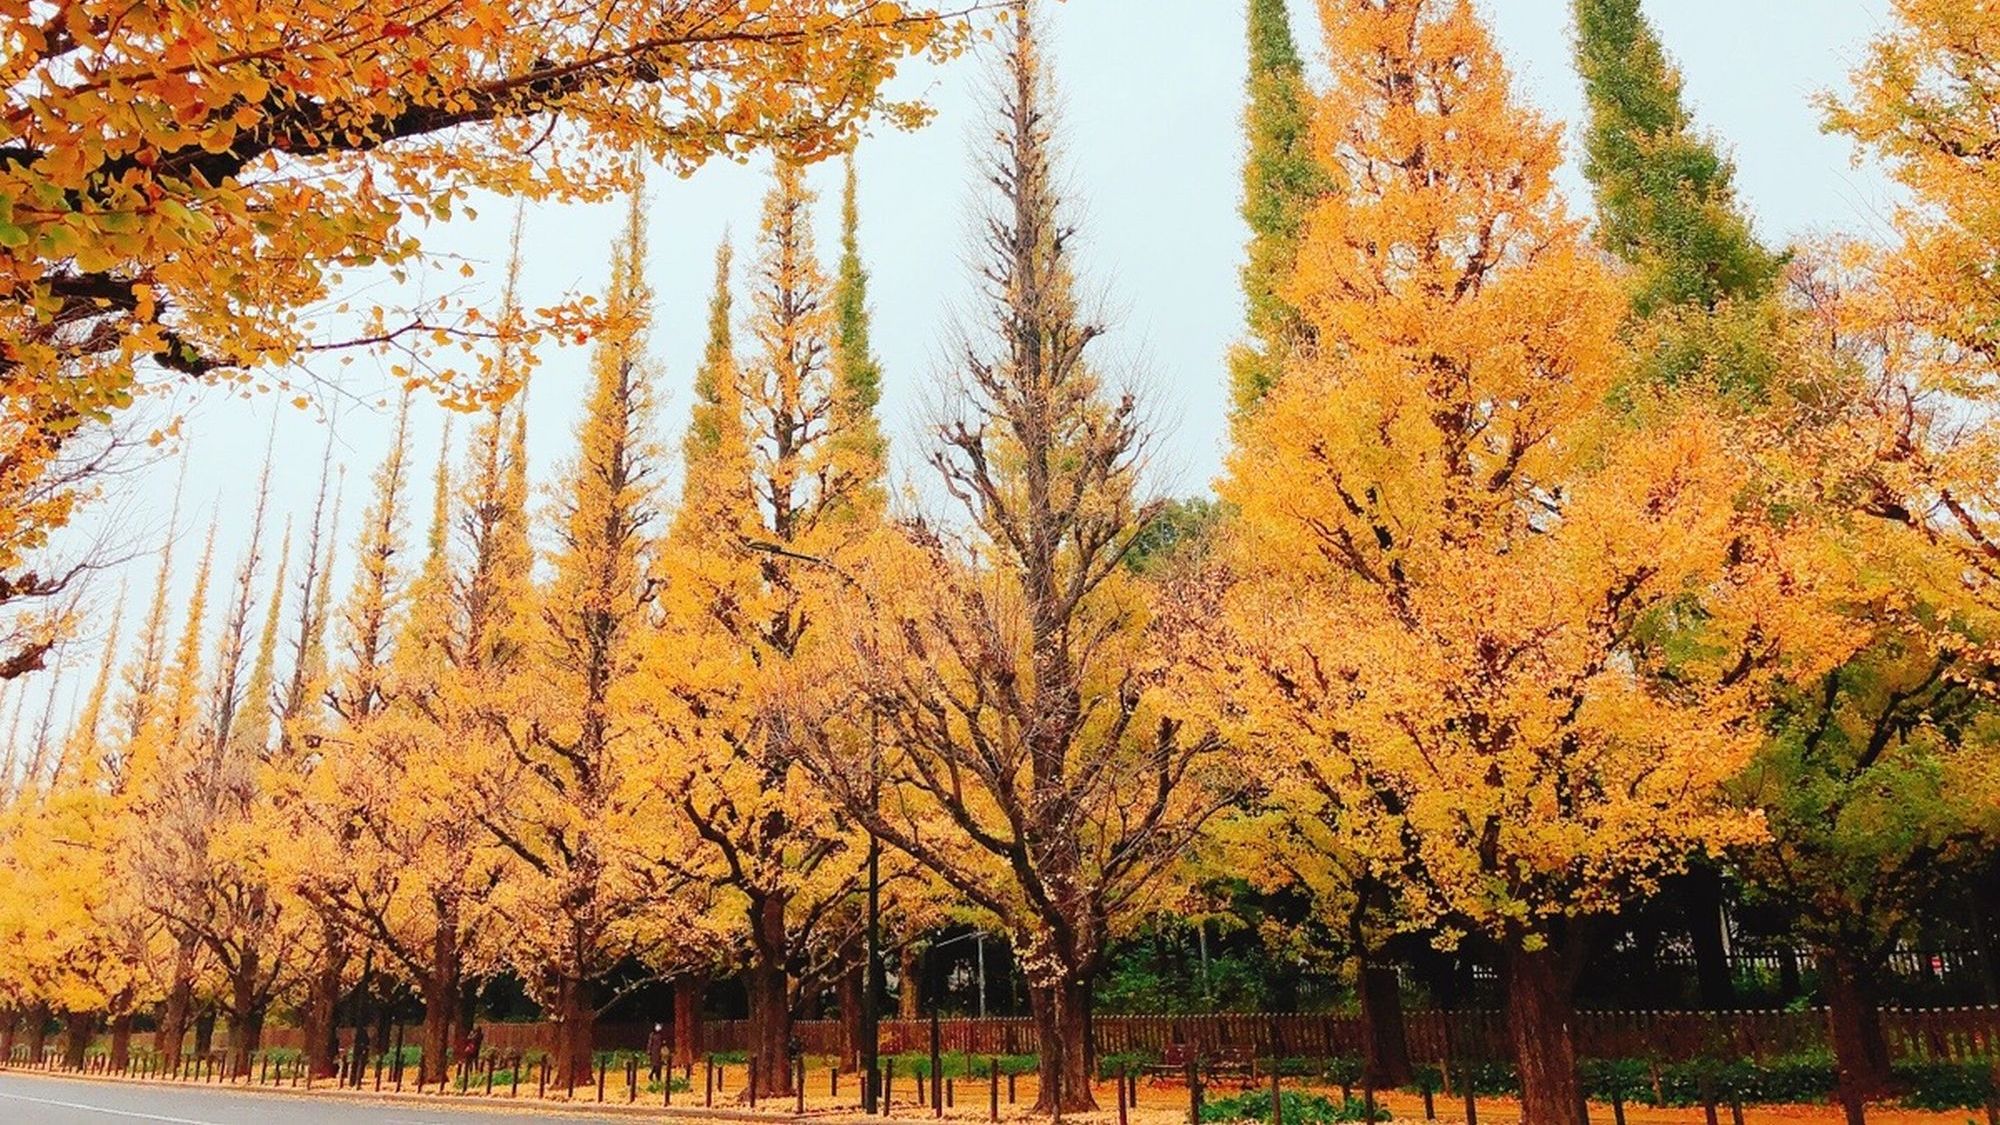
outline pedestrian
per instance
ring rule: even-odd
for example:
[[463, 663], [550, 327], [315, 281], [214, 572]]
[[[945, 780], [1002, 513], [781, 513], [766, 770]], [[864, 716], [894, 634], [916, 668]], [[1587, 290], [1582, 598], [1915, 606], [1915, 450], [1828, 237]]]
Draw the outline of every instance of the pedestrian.
[[656, 1022], [649, 1035], [646, 1046], [651, 1078], [657, 1082], [662, 1076], [666, 1038], [664, 1025]]

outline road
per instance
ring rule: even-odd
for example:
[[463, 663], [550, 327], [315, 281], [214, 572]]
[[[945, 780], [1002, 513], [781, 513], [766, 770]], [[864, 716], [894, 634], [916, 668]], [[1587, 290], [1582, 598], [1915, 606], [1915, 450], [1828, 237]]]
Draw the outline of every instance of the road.
[[93, 1125], [153, 1122], [174, 1125], [482, 1125], [549, 1125], [553, 1122], [633, 1124], [638, 1118], [543, 1112], [525, 1113], [474, 1108], [436, 1107], [404, 1101], [367, 1101], [206, 1088], [91, 1081], [0, 1073], [0, 1122], [40, 1125]]

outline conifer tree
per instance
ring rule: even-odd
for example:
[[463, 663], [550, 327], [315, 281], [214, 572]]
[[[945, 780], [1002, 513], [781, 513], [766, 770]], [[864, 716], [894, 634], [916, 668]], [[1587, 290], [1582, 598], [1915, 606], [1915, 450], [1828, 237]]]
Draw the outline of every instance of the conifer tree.
[[1641, 327], [1642, 373], [1649, 378], [1678, 383], [1700, 372], [1725, 388], [1758, 391], [1773, 377], [1768, 300], [1777, 288], [1786, 260], [1759, 244], [1735, 194], [1733, 165], [1710, 138], [1698, 134], [1682, 99], [1682, 80], [1641, 11], [1639, 0], [1575, 0], [1577, 66], [1585, 82], [1589, 115], [1583, 170], [1596, 191], [1600, 243], [1634, 268], [1629, 296]]
[[[850, 153], [846, 161], [842, 200], [841, 255], [832, 293], [834, 318], [833, 363], [836, 384], [829, 426], [853, 466], [850, 471], [874, 483], [870, 486], [878, 492], [888, 449], [875, 414], [880, 400], [881, 367], [872, 350], [867, 292], [868, 275], [861, 259], [859, 240], [859, 212], [854, 159]], [[863, 519], [880, 512], [882, 496], [872, 495], [852, 506]]]
[[1249, 58], [1244, 121], [1248, 147], [1243, 173], [1244, 191], [1241, 213], [1252, 234], [1242, 274], [1250, 339], [1233, 350], [1229, 358], [1233, 401], [1238, 412], [1252, 408], [1279, 379], [1289, 351], [1305, 341], [1306, 326], [1283, 292], [1294, 266], [1305, 213], [1330, 182], [1321, 164], [1312, 157], [1308, 98], [1302, 60], [1292, 33], [1287, 0], [1249, 0], [1247, 37]]

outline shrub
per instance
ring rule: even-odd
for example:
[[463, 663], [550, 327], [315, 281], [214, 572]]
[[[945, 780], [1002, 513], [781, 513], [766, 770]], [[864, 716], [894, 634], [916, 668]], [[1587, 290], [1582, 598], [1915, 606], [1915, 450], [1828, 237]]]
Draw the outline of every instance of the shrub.
[[[1325, 1096], [1285, 1090], [1280, 1097], [1285, 1125], [1329, 1125], [1342, 1122], [1364, 1122], [1369, 1120], [1364, 1103], [1360, 1098], [1348, 1098], [1342, 1105]], [[1257, 1090], [1207, 1102], [1202, 1106], [1201, 1118], [1203, 1122], [1271, 1121], [1272, 1107], [1269, 1091]], [[1393, 1120], [1386, 1108], [1377, 1105], [1373, 1121]]]

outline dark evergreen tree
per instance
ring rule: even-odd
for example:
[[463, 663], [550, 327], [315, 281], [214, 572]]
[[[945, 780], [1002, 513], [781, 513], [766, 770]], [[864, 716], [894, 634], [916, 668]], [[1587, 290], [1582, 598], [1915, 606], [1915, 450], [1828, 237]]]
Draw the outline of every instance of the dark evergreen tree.
[[1248, 12], [1249, 67], [1245, 121], [1248, 149], [1244, 170], [1242, 214], [1252, 234], [1242, 275], [1250, 338], [1230, 355], [1232, 394], [1238, 411], [1252, 407], [1278, 379], [1287, 349], [1295, 343], [1303, 325], [1281, 291], [1294, 265], [1299, 237], [1310, 205], [1326, 187], [1325, 171], [1310, 153], [1311, 119], [1301, 57], [1291, 30], [1286, 0], [1250, 0]]
[[1711, 138], [1697, 131], [1682, 98], [1682, 80], [1635, 0], [1575, 0], [1577, 65], [1585, 84], [1588, 109], [1584, 171], [1596, 191], [1600, 243], [1634, 268], [1631, 293], [1636, 326], [1648, 357], [1641, 370], [1649, 378], [1675, 384], [1702, 372], [1724, 389], [1755, 391], [1769, 382], [1769, 303], [1786, 261], [1759, 242], [1739, 205], [1733, 184], [1734, 166]]

